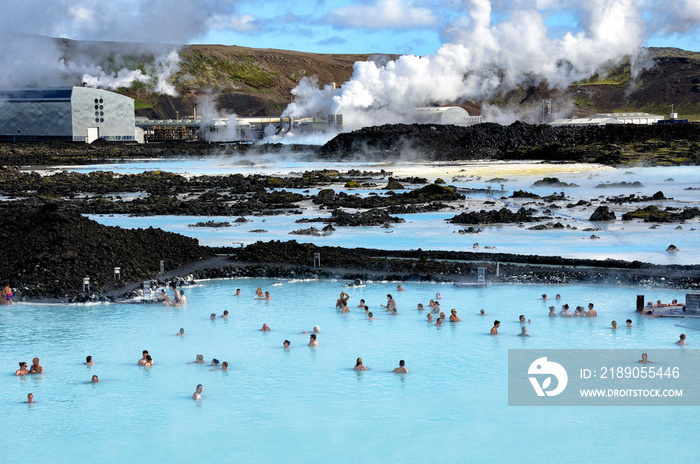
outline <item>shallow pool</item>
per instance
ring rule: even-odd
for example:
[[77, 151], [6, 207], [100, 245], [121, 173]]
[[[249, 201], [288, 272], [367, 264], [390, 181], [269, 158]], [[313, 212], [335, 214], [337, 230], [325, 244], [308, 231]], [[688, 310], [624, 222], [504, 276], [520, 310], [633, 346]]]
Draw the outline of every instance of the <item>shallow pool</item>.
[[[684, 299], [684, 292], [657, 289], [592, 286], [491, 285], [485, 288], [455, 288], [451, 285], [404, 283], [405, 292], [396, 292], [396, 283], [368, 283], [366, 287], [349, 290], [351, 313], [341, 314], [333, 307], [344, 282], [243, 279], [207, 281], [186, 289], [187, 308], [118, 304], [82, 305], [43, 305], [21, 304], [0, 307], [0, 350], [4, 374], [0, 375], [2, 437], [0, 447], [3, 462], [284, 462], [545, 462], [646, 461], [651, 457], [695, 460], [696, 449], [692, 445], [700, 410], [692, 407], [530, 407], [507, 407], [507, 351], [522, 348], [678, 348], [673, 344], [681, 332], [688, 333], [688, 350], [698, 343], [699, 332], [675, 326], [676, 320], [638, 318], [634, 312], [636, 294], [645, 294], [648, 300]], [[426, 322], [426, 314], [415, 309], [418, 302], [426, 304], [439, 291], [444, 312], [456, 307], [463, 322], [437, 327]], [[548, 318], [546, 305], [587, 305], [595, 302], [599, 318]], [[39, 376], [14, 377], [17, 361], [30, 361], [38, 355], [46, 372]], [[199, 354], [231, 363], [228, 372], [212, 371], [208, 365], [187, 364]], [[388, 292], [397, 300], [399, 316], [391, 316], [381, 310]], [[530, 338], [517, 337], [520, 313], [531, 319]], [[261, 301], [251, 298], [257, 285], [271, 292], [273, 301]], [[148, 369], [135, 364], [147, 348], [156, 362]], [[377, 317], [371, 322], [356, 306], [363, 297]], [[312, 326], [320, 326], [317, 349], [306, 346]], [[408, 375], [390, 374], [400, 359], [406, 360]], [[351, 368], [359, 356], [371, 370], [358, 374]], [[203, 400], [196, 402], [190, 398], [199, 382], [204, 385]], [[502, 321], [499, 336], [487, 336], [495, 318]], [[628, 317], [635, 327], [609, 330], [613, 318], [623, 326]], [[562, 301], [541, 302], [540, 294], [562, 294]], [[229, 319], [209, 320], [210, 313], [218, 315], [229, 309]], [[86, 355], [93, 355], [96, 365], [88, 367], [82, 364]], [[30, 391], [35, 395], [35, 405], [22, 404]], [[281, 348], [284, 339], [291, 340], [291, 350]], [[99, 374], [99, 384], [89, 383], [92, 374]], [[265, 322], [273, 331], [258, 331]], [[237, 287], [243, 291], [241, 297], [232, 297]], [[187, 336], [174, 336], [182, 326]], [[476, 315], [483, 307], [486, 317]]]

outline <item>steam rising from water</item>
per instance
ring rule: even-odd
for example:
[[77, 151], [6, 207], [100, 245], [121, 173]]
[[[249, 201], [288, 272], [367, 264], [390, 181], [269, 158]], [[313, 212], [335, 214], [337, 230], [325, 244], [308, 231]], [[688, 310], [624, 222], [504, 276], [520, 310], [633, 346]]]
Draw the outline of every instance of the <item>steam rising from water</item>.
[[[12, 0], [0, 0], [0, 40], [3, 45], [0, 49], [0, 88], [76, 85], [82, 80], [93, 86], [114, 89], [140, 82], [161, 93], [175, 95], [175, 89], [169, 80], [179, 68], [178, 45], [163, 45], [162, 42], [185, 43], [203, 34], [215, 9], [213, 0], [154, 0], [147, 2], [136, 0], [125, 0], [121, 2], [96, 2], [89, 0], [26, 0], [19, 2]], [[98, 40], [99, 42], [79, 42], [61, 41], [49, 38], [64, 36], [68, 31], [83, 40]], [[146, 65], [134, 63], [129, 57], [143, 57]], [[103, 42], [113, 39], [122, 43]]]
[[[315, 79], [304, 79], [292, 92], [296, 99], [285, 111], [285, 115], [296, 117], [339, 113], [343, 115], [346, 129], [354, 129], [371, 124], [413, 121], [410, 109], [433, 104], [446, 104], [472, 99], [488, 99], [502, 90], [526, 81], [536, 83], [545, 82], [552, 88], [562, 88], [628, 56], [632, 57], [633, 66], [638, 63], [644, 37], [642, 15], [635, 0], [590, 0], [581, 7], [583, 32], [568, 32], [560, 38], [549, 38], [543, 12], [530, 6], [533, 2], [514, 1], [506, 19], [496, 24], [492, 22], [492, 3], [488, 0], [470, 0], [464, 3], [469, 12], [455, 20], [443, 31], [449, 41], [438, 49], [435, 54], [421, 57], [409, 55], [381, 64], [370, 62], [355, 62], [353, 78], [338, 90], [328, 86], [320, 89]], [[501, 108], [497, 113], [486, 111], [485, 116], [505, 122], [518, 118]], [[567, 1], [541, 0], [533, 3], [545, 7], [563, 6]]]

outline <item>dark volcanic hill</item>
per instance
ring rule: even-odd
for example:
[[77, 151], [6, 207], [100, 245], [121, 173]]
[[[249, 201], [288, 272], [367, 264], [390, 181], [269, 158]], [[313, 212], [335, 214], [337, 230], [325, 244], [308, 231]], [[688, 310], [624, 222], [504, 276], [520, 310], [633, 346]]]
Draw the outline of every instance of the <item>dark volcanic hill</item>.
[[341, 133], [321, 148], [319, 155], [336, 159], [355, 156], [384, 160], [402, 157], [433, 160], [536, 160], [578, 162], [592, 162], [610, 165], [697, 165], [700, 161], [700, 124], [696, 123], [657, 125], [616, 125], [575, 127], [567, 126], [533, 125], [517, 122], [507, 126], [491, 123], [487, 123], [464, 127], [454, 125], [402, 124], [366, 127], [349, 133]]
[[75, 297], [82, 293], [83, 277], [89, 277], [92, 292], [102, 292], [121, 287], [121, 282], [115, 282], [113, 275], [114, 267], [120, 267], [123, 281], [137, 281], [151, 277], [159, 271], [160, 260], [164, 260], [165, 268], [169, 270], [213, 255], [210, 249], [200, 246], [197, 240], [177, 234], [151, 228], [134, 230], [104, 226], [82, 216], [76, 211], [54, 204], [34, 208], [8, 203], [0, 208], [5, 219], [0, 230], [0, 235], [5, 251], [0, 263], [0, 280], [19, 289], [21, 297]]

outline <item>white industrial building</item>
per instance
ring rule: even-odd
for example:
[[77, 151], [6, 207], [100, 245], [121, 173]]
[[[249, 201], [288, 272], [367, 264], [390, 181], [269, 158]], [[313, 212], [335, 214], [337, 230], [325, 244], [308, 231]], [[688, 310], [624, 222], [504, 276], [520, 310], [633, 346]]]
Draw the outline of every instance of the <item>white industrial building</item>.
[[570, 126], [593, 125], [622, 124], [636, 124], [647, 125], [656, 124], [660, 121], [664, 120], [664, 116], [655, 115], [647, 113], [600, 113], [589, 116], [573, 119], [558, 119], [549, 124], [556, 126]]
[[464, 108], [453, 106], [447, 106], [445, 107], [420, 107], [414, 109], [414, 116], [417, 121], [421, 123], [433, 123], [459, 125], [469, 125], [483, 123], [482, 116], [471, 116]]
[[89, 143], [99, 138], [111, 141], [135, 141], [135, 131], [134, 100], [126, 96], [100, 89], [76, 86], [59, 88], [31, 88], [11, 90], [0, 90], [0, 141], [83, 141]]

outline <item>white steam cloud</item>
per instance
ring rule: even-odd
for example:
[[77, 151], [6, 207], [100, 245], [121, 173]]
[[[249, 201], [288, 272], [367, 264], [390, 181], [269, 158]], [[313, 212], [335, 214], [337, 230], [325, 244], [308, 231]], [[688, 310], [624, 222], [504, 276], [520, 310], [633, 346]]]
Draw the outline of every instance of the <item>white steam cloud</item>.
[[[0, 41], [4, 44], [0, 49], [0, 88], [77, 85], [83, 80], [92, 86], [107, 88], [127, 87], [138, 81], [161, 93], [173, 95], [176, 91], [170, 79], [178, 69], [179, 58], [177, 52], [181, 45], [204, 34], [217, 4], [212, 0], [152, 0], [148, 2], [137, 0], [124, 0], [97, 2], [90, 0], [26, 0], [19, 2], [12, 0], [0, 0]], [[75, 42], [51, 39], [69, 35], [73, 38], [92, 42]], [[141, 57], [146, 64], [136, 65], [130, 57]]]
[[202, 122], [200, 128], [200, 132], [202, 136], [206, 141], [215, 142], [226, 142], [242, 140], [245, 138], [240, 134], [236, 114], [232, 113], [221, 112], [217, 106], [215, 97], [211, 95], [205, 95], [198, 99], [198, 110], [202, 116]]
[[116, 72], [105, 72], [101, 67], [97, 66], [92, 70], [87, 72], [83, 75], [81, 80], [91, 87], [105, 88], [108, 89], [127, 88], [136, 82], [144, 83], [150, 85], [156, 92], [173, 96], [177, 95], [177, 91], [171, 81], [171, 78], [179, 69], [180, 56], [176, 50], [172, 50], [167, 55], [163, 55], [156, 57], [155, 62], [146, 66], [146, 72], [139, 69], [131, 70], [125, 67]]
[[[551, 88], [562, 88], [628, 56], [636, 63], [644, 38], [644, 20], [635, 0], [594, 0], [579, 2], [583, 19], [580, 24], [582, 31], [575, 33], [569, 32], [558, 38], [549, 37], [543, 12], [529, 5], [544, 7], [564, 7], [568, 2], [564, 0], [514, 1], [515, 10], [509, 11], [506, 19], [497, 23], [493, 22], [492, 2], [488, 0], [469, 0], [464, 3], [468, 13], [453, 21], [443, 32], [448, 41], [433, 54], [422, 57], [407, 55], [381, 65], [374, 62], [355, 62], [353, 78], [338, 89], [327, 86], [320, 89], [315, 79], [304, 79], [292, 92], [296, 100], [283, 112], [285, 116], [297, 117], [342, 114], [347, 130], [379, 123], [413, 122], [412, 108], [458, 102], [468, 99], [487, 99], [503, 89], [524, 82], [546, 82]], [[516, 116], [504, 114], [503, 109], [492, 112], [495, 120], [511, 121]]]

